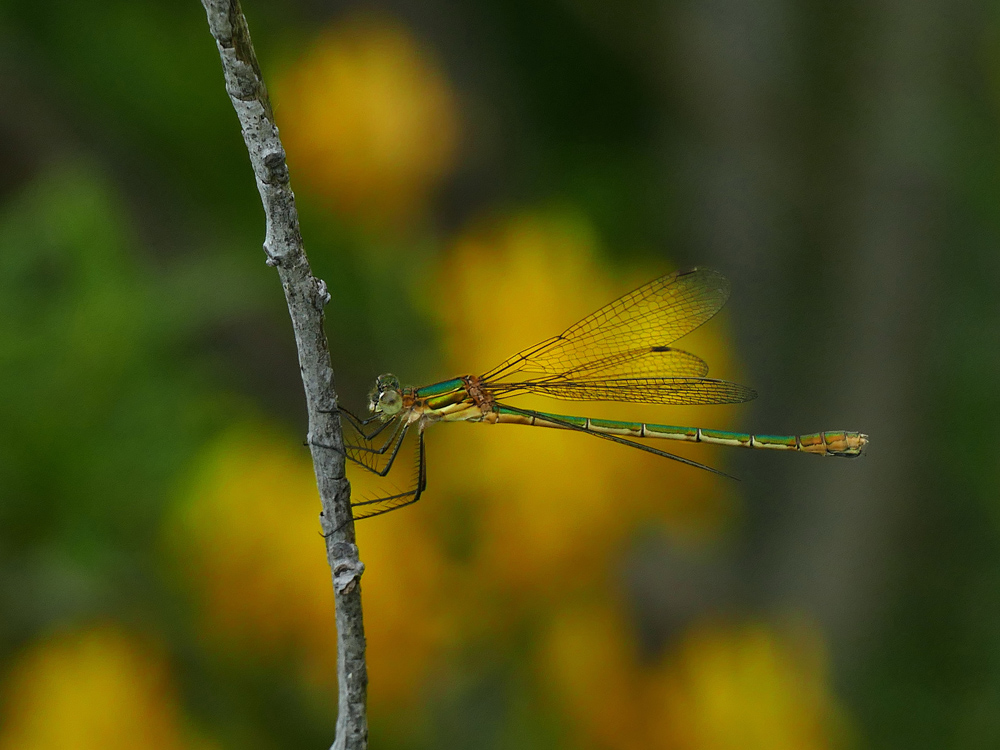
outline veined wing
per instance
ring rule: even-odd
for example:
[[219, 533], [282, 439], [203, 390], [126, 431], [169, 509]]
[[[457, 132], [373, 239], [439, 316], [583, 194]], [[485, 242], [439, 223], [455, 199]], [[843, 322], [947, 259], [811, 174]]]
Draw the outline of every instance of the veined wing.
[[662, 378], [678, 377], [701, 378], [708, 374], [709, 367], [702, 359], [686, 351], [666, 346], [654, 346], [634, 349], [591, 361], [561, 373], [553, 378], [541, 378], [549, 383], [552, 379], [562, 381], [586, 381], [602, 379], [635, 377]]
[[[536, 373], [522, 371], [514, 374], [533, 376], [519, 382], [532, 382], [550, 385], [627, 378], [701, 378], [708, 374], [708, 365], [698, 357], [688, 352], [670, 347], [660, 346], [632, 350], [592, 361], [558, 374]], [[506, 387], [508, 382], [482, 381], [490, 391], [497, 391]]]
[[483, 376], [484, 381], [493, 382], [517, 372], [536, 373], [540, 376], [558, 376], [571, 371], [578, 371], [591, 363], [644, 348], [649, 353], [661, 349], [690, 332], [714, 316], [729, 297], [729, 283], [721, 274], [710, 269], [697, 268], [689, 271], [678, 272], [656, 279], [612, 302], [578, 322], [559, 335], [522, 351]]
[[516, 383], [504, 383], [489, 387], [495, 397], [507, 397], [532, 393], [563, 400], [602, 401], [679, 405], [697, 405], [739, 403], [754, 399], [758, 394], [752, 389], [730, 381], [702, 378], [614, 378], [594, 381], [528, 381]]

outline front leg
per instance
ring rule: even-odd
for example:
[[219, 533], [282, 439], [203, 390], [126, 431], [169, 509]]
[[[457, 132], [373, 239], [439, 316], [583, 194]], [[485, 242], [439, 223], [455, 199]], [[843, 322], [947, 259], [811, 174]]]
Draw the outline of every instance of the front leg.
[[354, 520], [358, 520], [383, 514], [410, 504], [417, 502], [426, 488], [427, 479], [425, 450], [423, 429], [419, 429], [417, 472], [415, 486], [409, 491], [352, 503], [352, 512]]
[[385, 420], [370, 434], [366, 433], [363, 428], [374, 421], [382, 419], [382, 415], [376, 414], [364, 420], [361, 419], [345, 408], [341, 408], [340, 412], [348, 417], [356, 431], [360, 434], [367, 440], [371, 440], [384, 430], [390, 420]]
[[[368, 471], [382, 477], [387, 475], [396, 459], [404, 439], [410, 427], [408, 423], [400, 422], [399, 427], [387, 443], [382, 449], [376, 449], [345, 445], [347, 458]], [[391, 451], [383, 467], [379, 469], [378, 462], [378, 457], [383, 454], [391, 444]]]
[[[349, 420], [345, 422], [357, 433], [356, 439], [365, 444], [360, 445], [349, 441], [345, 432], [344, 452], [333, 446], [313, 441], [304, 443], [336, 451], [366, 468], [370, 468], [368, 463], [360, 459], [359, 454], [371, 454], [373, 463], [376, 459], [373, 457], [385, 454], [395, 443], [400, 429], [406, 425], [396, 417], [386, 421], [369, 437], [359, 430], [355, 424]], [[381, 446], [377, 447], [370, 446], [371, 440], [391, 424], [395, 425], [396, 429], [389, 436]]]

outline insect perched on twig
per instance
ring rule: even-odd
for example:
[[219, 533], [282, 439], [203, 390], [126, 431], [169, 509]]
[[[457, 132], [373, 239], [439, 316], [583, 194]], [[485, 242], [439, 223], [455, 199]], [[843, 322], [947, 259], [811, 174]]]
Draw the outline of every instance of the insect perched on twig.
[[355, 434], [345, 444], [346, 458], [383, 477], [388, 474], [410, 429], [417, 428], [417, 474], [413, 486], [407, 491], [352, 503], [354, 519], [372, 517], [418, 501], [427, 484], [424, 430], [432, 423], [461, 421], [526, 425], [573, 430], [619, 443], [719, 474], [718, 470], [639, 442], [634, 438], [658, 438], [764, 449], [788, 450], [842, 457], [858, 457], [869, 440], [864, 433], [845, 431], [828, 431], [799, 435], [760, 435], [637, 422], [626, 422], [542, 412], [508, 405], [507, 399], [524, 394], [537, 394], [563, 400], [685, 405], [702, 405], [746, 402], [756, 397], [754, 390], [729, 381], [707, 378], [708, 366], [701, 358], [670, 345], [713, 317], [729, 298], [729, 282], [711, 269], [697, 268], [655, 279], [589, 315], [559, 335], [524, 350], [482, 375], [466, 375], [419, 388], [403, 387], [393, 374], [379, 375], [369, 397], [370, 416], [362, 419], [343, 408], [339, 409]]

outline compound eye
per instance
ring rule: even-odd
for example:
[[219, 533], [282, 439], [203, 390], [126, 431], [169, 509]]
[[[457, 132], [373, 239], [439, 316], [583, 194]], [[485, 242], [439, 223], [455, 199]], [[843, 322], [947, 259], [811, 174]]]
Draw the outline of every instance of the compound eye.
[[398, 413], [401, 408], [402, 400], [398, 391], [393, 390], [389, 390], [382, 393], [379, 399], [379, 404], [382, 412], [390, 415]]

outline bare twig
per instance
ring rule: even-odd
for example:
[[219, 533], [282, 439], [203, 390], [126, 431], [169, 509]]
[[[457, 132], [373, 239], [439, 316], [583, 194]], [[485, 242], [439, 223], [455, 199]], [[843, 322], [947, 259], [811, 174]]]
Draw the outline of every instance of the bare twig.
[[222, 61], [227, 90], [239, 119], [266, 214], [266, 236], [264, 244], [267, 262], [279, 272], [292, 321], [308, 409], [309, 439], [323, 511], [321, 515], [334, 586], [338, 643], [339, 708], [334, 749], [355, 750], [367, 748], [366, 692], [367, 676], [359, 578], [365, 568], [358, 557], [350, 506], [350, 486], [345, 478], [343, 440], [327, 339], [323, 327], [323, 310], [330, 297], [324, 282], [313, 277], [304, 250], [283, 149], [239, 0], [202, 0]]

